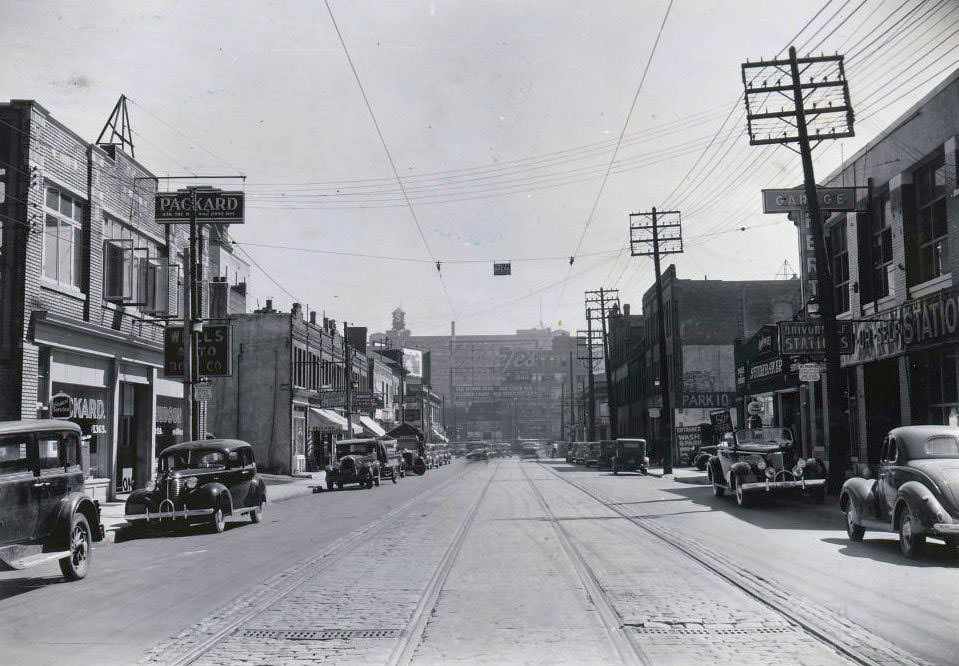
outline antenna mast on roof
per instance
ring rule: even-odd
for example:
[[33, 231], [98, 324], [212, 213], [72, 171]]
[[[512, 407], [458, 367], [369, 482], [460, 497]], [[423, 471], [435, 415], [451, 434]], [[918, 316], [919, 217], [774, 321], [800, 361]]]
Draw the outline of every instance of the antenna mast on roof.
[[[131, 125], [127, 108], [127, 99], [125, 95], [121, 94], [109, 118], [105, 124], [96, 142], [98, 144], [119, 144], [122, 151], [128, 152], [131, 157], [135, 157]], [[109, 130], [109, 139], [104, 140]]]
[[797, 278], [797, 273], [790, 264], [788, 260], [784, 260], [782, 265], [775, 275], [775, 278], [785, 280]]

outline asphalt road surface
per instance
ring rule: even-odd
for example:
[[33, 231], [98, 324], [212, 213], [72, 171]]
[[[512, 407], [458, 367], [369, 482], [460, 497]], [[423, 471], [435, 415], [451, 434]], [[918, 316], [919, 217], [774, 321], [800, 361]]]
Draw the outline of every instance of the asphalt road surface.
[[958, 553], [936, 545], [918, 564], [899, 557], [893, 536], [868, 534], [863, 544], [848, 544], [835, 508], [783, 501], [741, 510], [728, 499], [714, 498], [700, 474], [681, 471], [675, 479], [612, 474], [561, 464], [507, 459], [481, 463], [459, 463], [374, 489], [324, 493], [270, 505], [263, 525], [237, 521], [223, 534], [193, 534], [129, 540], [98, 548], [90, 576], [81, 583], [60, 583], [56, 568], [4, 574], [0, 578], [0, 664], [193, 664], [211, 666], [242, 664], [652, 664], [664, 666], [707, 663], [732, 665], [953, 664], [959, 651]]

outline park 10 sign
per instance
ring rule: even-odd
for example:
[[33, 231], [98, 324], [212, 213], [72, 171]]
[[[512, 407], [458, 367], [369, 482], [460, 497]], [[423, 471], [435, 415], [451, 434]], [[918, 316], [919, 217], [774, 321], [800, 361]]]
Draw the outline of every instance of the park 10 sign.
[[195, 222], [209, 224], [242, 224], [244, 220], [244, 192], [229, 192], [213, 189], [199, 189], [197, 190], [181, 190], [174, 192], [160, 192], [155, 195], [155, 218], [157, 223], [165, 224], [188, 223], [195, 217]]
[[[764, 213], [787, 213], [792, 211], [805, 209], [807, 205], [807, 198], [803, 189], [764, 189], [762, 193]], [[855, 188], [849, 187], [817, 187], [817, 197], [819, 205], [821, 211], [851, 211], [856, 210]]]

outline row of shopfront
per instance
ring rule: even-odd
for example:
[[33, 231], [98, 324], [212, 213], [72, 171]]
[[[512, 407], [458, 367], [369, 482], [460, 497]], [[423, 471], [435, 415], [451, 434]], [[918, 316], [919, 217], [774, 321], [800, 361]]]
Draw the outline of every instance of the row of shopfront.
[[[850, 442], [850, 469], [862, 471], [878, 462], [882, 437], [893, 427], [912, 424], [938, 424], [959, 425], [959, 288], [950, 287], [891, 306], [863, 319], [847, 320], [854, 338], [852, 348], [842, 356], [843, 403]], [[742, 423], [749, 403], [761, 405], [760, 417], [765, 425], [791, 428], [808, 455], [824, 455], [827, 444], [825, 422], [825, 373], [816, 381], [800, 381], [798, 370], [801, 362], [811, 360], [783, 354], [780, 349], [778, 325], [770, 323], [736, 348], [737, 411]]]

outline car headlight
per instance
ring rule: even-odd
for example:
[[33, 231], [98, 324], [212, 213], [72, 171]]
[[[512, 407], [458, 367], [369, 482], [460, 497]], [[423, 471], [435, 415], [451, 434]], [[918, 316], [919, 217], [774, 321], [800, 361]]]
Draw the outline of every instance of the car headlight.
[[193, 489], [197, 487], [198, 481], [197, 477], [190, 476], [185, 479], [185, 484], [188, 489]]
[[800, 469], [804, 468], [807, 463], [805, 459], [799, 458], [796, 463], [796, 467]]
[[645, 456], [644, 456], [642, 460], [644, 464], [648, 464], [649, 462], [649, 458]]
[[760, 471], [765, 470], [767, 467], [767, 462], [763, 459], [762, 459], [758, 461], [757, 466]]
[[817, 462], [815, 458], [814, 458], [811, 457], [806, 460], [806, 464], [809, 465], [813, 465], [817, 464]]
[[793, 474], [795, 477], [799, 477], [803, 475], [804, 466], [797, 464], [793, 469]]
[[772, 468], [770, 467], [765, 470], [765, 474], [767, 478], [772, 479], [775, 477], [776, 471]]

